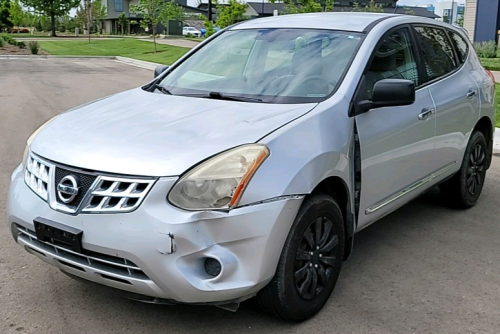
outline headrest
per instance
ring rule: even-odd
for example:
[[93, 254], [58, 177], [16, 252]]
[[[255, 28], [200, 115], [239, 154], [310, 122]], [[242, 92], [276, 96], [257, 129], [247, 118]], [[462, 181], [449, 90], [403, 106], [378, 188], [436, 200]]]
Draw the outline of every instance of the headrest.
[[396, 65], [396, 53], [385, 57], [381, 57], [375, 56], [369, 69], [369, 71], [378, 71], [382, 72], [394, 70], [397, 66]]

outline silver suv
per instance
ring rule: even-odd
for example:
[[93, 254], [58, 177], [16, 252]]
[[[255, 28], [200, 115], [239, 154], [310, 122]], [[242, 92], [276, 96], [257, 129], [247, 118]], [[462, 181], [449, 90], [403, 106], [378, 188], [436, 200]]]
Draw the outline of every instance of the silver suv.
[[15, 241], [25, 249], [69, 275], [122, 290], [128, 297], [148, 302], [208, 304], [233, 309], [243, 300], [256, 296], [265, 311], [291, 321], [303, 321], [319, 311], [331, 295], [343, 263], [352, 251], [354, 234], [431, 188], [438, 186], [446, 202], [467, 209], [478, 201], [491, 160], [495, 110], [494, 80], [481, 66], [467, 37], [456, 27], [416, 16], [351, 13], [326, 13], [283, 16], [247, 21], [217, 33], [171, 66], [158, 68], [156, 78], [147, 85], [75, 108], [48, 121], [29, 139], [23, 163], [13, 172], [9, 193], [8, 218]]

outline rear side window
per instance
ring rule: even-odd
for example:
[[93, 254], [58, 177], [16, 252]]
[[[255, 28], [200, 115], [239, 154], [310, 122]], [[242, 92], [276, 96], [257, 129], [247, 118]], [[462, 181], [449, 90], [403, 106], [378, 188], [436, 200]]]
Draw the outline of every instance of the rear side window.
[[418, 43], [422, 52], [423, 63], [424, 63], [427, 75], [427, 82], [445, 75], [451, 72], [458, 67], [455, 60], [452, 46], [444, 29], [428, 27], [414, 27]]
[[468, 43], [457, 33], [452, 31], [448, 31], [449, 35], [451, 39], [454, 44], [455, 48], [457, 51], [458, 56], [461, 63], [464, 63], [467, 57], [468, 53]]

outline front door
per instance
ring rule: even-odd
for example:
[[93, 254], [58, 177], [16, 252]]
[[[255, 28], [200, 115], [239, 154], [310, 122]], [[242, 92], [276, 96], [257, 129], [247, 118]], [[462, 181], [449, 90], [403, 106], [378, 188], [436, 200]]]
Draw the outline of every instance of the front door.
[[434, 104], [428, 88], [418, 88], [419, 82], [415, 49], [412, 45], [409, 28], [405, 27], [388, 32], [384, 37], [365, 75], [366, 87], [366, 95], [370, 97], [373, 86], [378, 80], [391, 78], [413, 80], [417, 88], [415, 103], [408, 106], [373, 109], [355, 117], [360, 147], [361, 165], [361, 186], [359, 198], [358, 230], [392, 211], [427, 189], [430, 180], [429, 176], [437, 168], [432, 160], [434, 147], [435, 123]]

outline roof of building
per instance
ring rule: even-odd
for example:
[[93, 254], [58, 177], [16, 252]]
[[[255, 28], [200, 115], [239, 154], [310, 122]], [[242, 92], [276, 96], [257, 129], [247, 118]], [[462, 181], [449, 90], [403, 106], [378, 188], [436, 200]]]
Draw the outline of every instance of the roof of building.
[[[422, 7], [405, 6], [405, 7], [398, 6], [396, 7], [387, 7], [383, 8], [385, 13], [407, 14], [407, 11], [413, 11], [412, 15], [426, 17], [435, 19], [440, 17]], [[279, 3], [247, 2], [248, 5], [260, 15], [272, 15], [274, 10], [278, 10], [279, 13], [283, 13], [285, 7], [285, 3]], [[346, 6], [334, 6], [333, 12], [351, 12], [352, 7]]]

